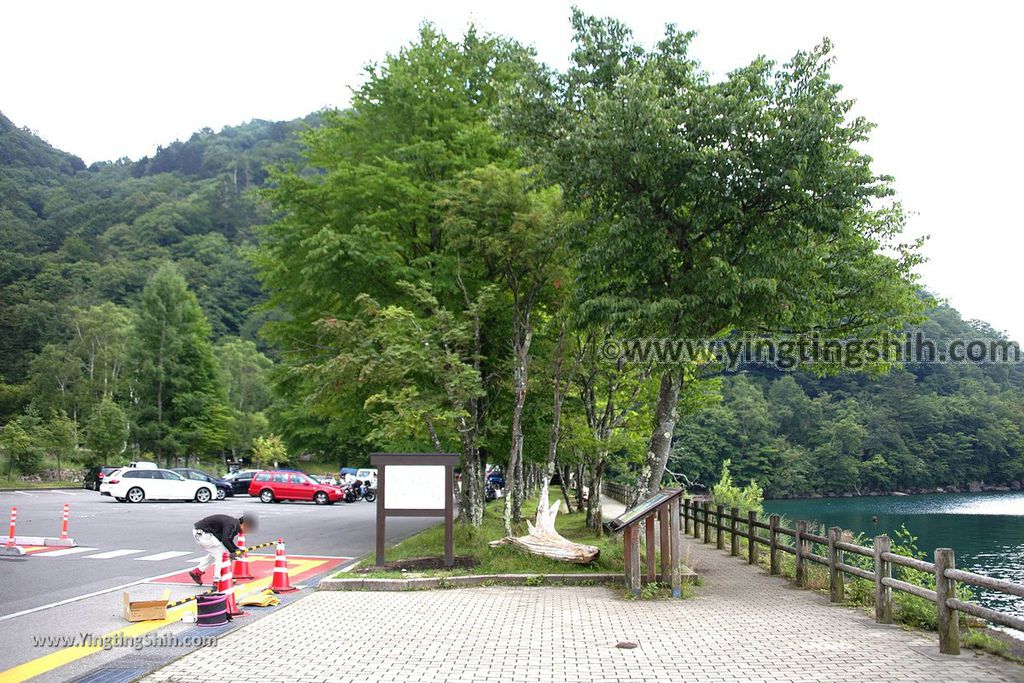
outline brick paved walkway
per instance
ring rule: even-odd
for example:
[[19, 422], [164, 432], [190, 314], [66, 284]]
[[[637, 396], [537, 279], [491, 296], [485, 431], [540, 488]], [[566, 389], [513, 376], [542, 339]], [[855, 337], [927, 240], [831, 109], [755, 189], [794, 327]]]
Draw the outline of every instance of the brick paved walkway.
[[[824, 596], [797, 588], [714, 549], [687, 541], [690, 561], [705, 580], [694, 597], [683, 601], [624, 601], [618, 591], [606, 588], [522, 588], [500, 587], [412, 592], [316, 593], [223, 638], [217, 647], [201, 649], [154, 673], [145, 681], [250, 681], [254, 682], [373, 681], [488, 681], [540, 683], [570, 681], [850, 681], [1024, 681], [1024, 668], [991, 656], [967, 651], [959, 657], [939, 656], [934, 635], [902, 631], [898, 626], [879, 626], [859, 611], [830, 605]], [[616, 649], [617, 641], [637, 642], [637, 649]]]

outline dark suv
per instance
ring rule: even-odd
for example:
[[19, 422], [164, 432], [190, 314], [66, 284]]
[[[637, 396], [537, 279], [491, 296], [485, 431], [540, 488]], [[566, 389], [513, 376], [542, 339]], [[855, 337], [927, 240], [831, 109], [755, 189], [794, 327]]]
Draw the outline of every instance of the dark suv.
[[217, 500], [223, 500], [225, 497], [234, 495], [232, 483], [224, 479], [215, 477], [201, 470], [190, 468], [175, 468], [171, 470], [187, 479], [206, 482], [215, 486], [217, 493]]
[[109, 466], [94, 466], [88, 470], [84, 478], [83, 484], [83, 488], [92, 490], [99, 491], [100, 485], [105, 477], [118, 468]]
[[230, 473], [224, 478], [231, 487], [234, 495], [248, 495], [249, 487], [254, 477], [258, 472], [258, 470], [249, 470]]

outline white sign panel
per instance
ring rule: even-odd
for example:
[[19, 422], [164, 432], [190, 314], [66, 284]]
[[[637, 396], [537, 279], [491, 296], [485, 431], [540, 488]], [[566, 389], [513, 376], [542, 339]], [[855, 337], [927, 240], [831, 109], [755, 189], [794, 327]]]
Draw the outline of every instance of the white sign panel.
[[445, 465], [388, 465], [385, 470], [385, 509], [410, 509], [445, 510]]

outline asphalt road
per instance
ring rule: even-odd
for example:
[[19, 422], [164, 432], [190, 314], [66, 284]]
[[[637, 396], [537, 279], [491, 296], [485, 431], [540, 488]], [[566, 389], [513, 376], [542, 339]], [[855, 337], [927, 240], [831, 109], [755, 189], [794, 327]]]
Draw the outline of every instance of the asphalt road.
[[[67, 501], [71, 506], [69, 534], [80, 548], [94, 549], [46, 557], [49, 552], [19, 557], [0, 557], [0, 644], [0, 672], [47, 653], [29, 644], [31, 634], [52, 634], [56, 623], [69, 633], [103, 633], [127, 625], [120, 617], [122, 594], [118, 587], [190, 568], [202, 553], [191, 535], [193, 523], [207, 515], [220, 513], [238, 516], [245, 512], [256, 512], [260, 528], [246, 537], [249, 546], [283, 537], [289, 556], [305, 555], [356, 558], [369, 552], [374, 548], [376, 505], [364, 502], [318, 506], [311, 503], [264, 504], [246, 495], [208, 503], [147, 501], [140, 504], [119, 503], [93, 491], [79, 490], [0, 492], [0, 520], [5, 526], [11, 506], [18, 506], [17, 534], [29, 536], [59, 536], [62, 505]], [[438, 522], [428, 518], [393, 518], [388, 521], [388, 539], [391, 543]], [[189, 595], [196, 591], [181, 586], [174, 591]], [[69, 680], [63, 675], [55, 680]]]

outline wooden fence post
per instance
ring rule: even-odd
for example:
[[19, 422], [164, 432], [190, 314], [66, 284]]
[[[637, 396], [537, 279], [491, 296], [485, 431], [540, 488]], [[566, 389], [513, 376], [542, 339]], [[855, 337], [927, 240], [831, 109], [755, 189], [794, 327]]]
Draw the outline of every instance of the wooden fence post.
[[686, 534], [690, 533], [690, 505], [688, 499], [683, 499], [681, 503], [682, 509], [682, 531]]
[[798, 586], [805, 587], [807, 583], [806, 569], [805, 546], [804, 534], [807, 532], [807, 521], [800, 520], [796, 522], [795, 539], [795, 555], [796, 561], [795, 578]]
[[705, 501], [701, 506], [703, 513], [703, 532], [703, 537], [705, 537], [705, 543], [711, 543], [711, 501]]
[[[659, 524], [661, 563], [660, 561], [661, 584], [668, 584], [671, 567], [671, 552], [670, 519], [671, 511], [669, 505], [663, 504], [658, 512]], [[676, 528], [678, 532], [679, 521], [677, 519]]]
[[733, 557], [739, 555], [739, 537], [737, 534], [737, 521], [739, 517], [739, 509], [736, 507], [732, 507], [731, 510], [729, 523], [730, 531], [730, 542], [731, 540], [730, 553]]
[[836, 547], [836, 543], [840, 542], [842, 538], [842, 529], [839, 527], [830, 527], [828, 534], [829, 585], [830, 591], [830, 601], [834, 603], [840, 603], [845, 601], [845, 596], [844, 573], [837, 567], [844, 559], [843, 551]]
[[645, 522], [645, 541], [646, 583], [656, 583], [656, 543], [655, 524], [656, 520], [654, 514], [649, 514]]
[[891, 578], [891, 563], [882, 558], [882, 554], [890, 552], [891, 546], [890, 538], [886, 535], [882, 535], [874, 537], [874, 560], [875, 568], [874, 572], [875, 588], [875, 617], [877, 623], [888, 624], [893, 623], [891, 588], [883, 584], [883, 578]]
[[626, 564], [628, 575], [628, 589], [632, 592], [634, 596], [639, 596], [641, 592], [641, 579], [639, 545], [639, 526], [634, 524], [627, 527], [626, 549], [628, 558]]
[[699, 503], [694, 499], [692, 507], [692, 513], [693, 519], [692, 523], [693, 527], [692, 532], [694, 538], [696, 539], [700, 538], [699, 518]]
[[718, 550], [724, 550], [724, 545], [723, 519], [725, 506], [720, 504], [716, 506], [716, 545]]
[[681, 544], [679, 524], [679, 502], [677, 498], [669, 502], [670, 518], [669, 524], [671, 565], [670, 569], [671, 575], [671, 587], [673, 598], [681, 598]]
[[947, 604], [947, 598], [956, 598], [956, 581], [945, 577], [945, 569], [955, 569], [955, 561], [954, 550], [947, 548], [940, 548], [935, 550], [934, 556], [938, 619], [938, 626], [940, 654], [960, 655], [959, 619], [957, 610], [950, 608]]
[[757, 513], [753, 510], [749, 510], [747, 518], [748, 564], [757, 564], [759, 550], [757, 541], [758, 535], [758, 530], [756, 525]]
[[780, 517], [777, 513], [769, 516], [769, 543], [770, 565], [770, 574], [774, 575], [778, 575], [780, 571], [778, 544], [778, 528]]

